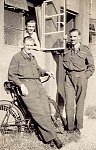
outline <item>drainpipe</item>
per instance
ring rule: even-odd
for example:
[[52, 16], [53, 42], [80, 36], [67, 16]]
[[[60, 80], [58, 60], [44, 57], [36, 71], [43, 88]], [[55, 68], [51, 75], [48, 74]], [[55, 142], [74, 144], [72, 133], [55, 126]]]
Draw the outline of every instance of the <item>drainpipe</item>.
[[1, 49], [4, 43], [4, 0], [0, 0], [0, 49]]

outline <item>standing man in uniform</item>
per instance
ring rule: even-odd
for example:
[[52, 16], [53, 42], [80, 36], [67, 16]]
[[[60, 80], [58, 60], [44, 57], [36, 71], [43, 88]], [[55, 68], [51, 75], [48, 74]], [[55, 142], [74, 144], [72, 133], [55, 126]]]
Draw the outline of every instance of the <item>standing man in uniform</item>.
[[92, 55], [88, 47], [81, 44], [80, 40], [81, 38], [81, 34], [79, 30], [77, 29], [73, 29], [69, 31], [70, 37], [70, 43], [67, 44], [67, 47], [64, 53], [63, 65], [66, 71], [65, 82], [64, 89], [65, 87], [65, 94], [66, 106], [65, 104], [66, 115], [68, 128], [68, 132], [71, 133], [75, 131], [75, 132], [80, 134], [80, 129], [83, 128], [83, 120], [84, 102], [86, 94], [87, 84], [88, 80], [93, 74], [95, 69], [94, 62]]
[[8, 72], [8, 79], [14, 82], [21, 88], [22, 94], [22, 98], [27, 106], [32, 115], [32, 116], [36, 123], [40, 132], [40, 134], [42, 138], [46, 143], [51, 142], [53, 142], [56, 146], [57, 148], [61, 148], [62, 146], [62, 142], [57, 138], [55, 129], [53, 124], [52, 123], [49, 106], [48, 98], [46, 94], [46, 92], [40, 80], [40, 76], [44, 76], [49, 74], [51, 73], [44, 71], [46, 70], [42, 70], [37, 63], [37, 62], [33, 54], [34, 49], [34, 39], [31, 37], [25, 37], [24, 40], [24, 46], [22, 50], [18, 53], [14, 55], [11, 61]]

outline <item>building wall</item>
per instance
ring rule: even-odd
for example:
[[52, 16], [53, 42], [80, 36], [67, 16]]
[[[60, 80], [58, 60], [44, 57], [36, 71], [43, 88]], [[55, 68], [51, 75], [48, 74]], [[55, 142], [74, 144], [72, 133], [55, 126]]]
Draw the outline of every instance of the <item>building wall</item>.
[[96, 19], [96, 0], [92, 0], [91, 4], [89, 5], [91, 5], [90, 8], [90, 17], [94, 19]]
[[79, 13], [79, 2], [83, 0], [66, 0], [67, 8], [69, 10], [73, 11], [77, 13]]
[[8, 46], [2, 46], [2, 48], [0, 48], [0, 56], [1, 54], [0, 60], [1, 64], [0, 62], [0, 99], [7, 99], [7, 97], [11, 97], [7, 94], [6, 93], [3, 86], [4, 81], [6, 81], [7, 80], [8, 68], [10, 62], [13, 55], [18, 51], [19, 51], [20, 47], [18, 50], [16, 47]]
[[[81, 0], [79, 6], [79, 11], [80, 13], [78, 15], [76, 19], [76, 27], [79, 28], [82, 34], [82, 43], [85, 45], [89, 46], [91, 52], [94, 58], [94, 61], [96, 67], [96, 45], [90, 45], [89, 42], [89, 16], [90, 18], [89, 13], [90, 9], [89, 11], [90, 6], [88, 5], [90, 5], [88, 0]], [[86, 97], [85, 102], [85, 109], [86, 111], [87, 107], [91, 105], [95, 105], [96, 101], [95, 103], [96, 91], [95, 93], [96, 85], [96, 81], [95, 83], [96, 77], [96, 70], [92, 77], [88, 80], [88, 85]], [[95, 10], [96, 9], [92, 8], [91, 14], [92, 16], [90, 17], [96, 18], [96, 15]], [[94, 2], [93, 7], [95, 7], [96, 7], [96, 1], [94, 0], [93, 0]]]
[[[94, 44], [90, 43], [89, 46], [94, 58], [95, 67], [95, 71], [93, 75], [89, 80], [87, 93], [86, 100], [86, 104], [85, 108], [86, 108], [91, 105], [96, 105], [96, 44]], [[92, 0], [90, 13], [89, 17], [93, 19], [96, 19], [96, 0]], [[96, 39], [96, 36], [95, 37]]]
[[80, 2], [79, 5], [79, 13], [77, 14], [76, 21], [76, 27], [81, 31], [82, 39], [81, 37], [83, 44], [88, 45], [89, 45], [89, 1], [87, 0], [79, 0], [81, 1], [77, 0]]

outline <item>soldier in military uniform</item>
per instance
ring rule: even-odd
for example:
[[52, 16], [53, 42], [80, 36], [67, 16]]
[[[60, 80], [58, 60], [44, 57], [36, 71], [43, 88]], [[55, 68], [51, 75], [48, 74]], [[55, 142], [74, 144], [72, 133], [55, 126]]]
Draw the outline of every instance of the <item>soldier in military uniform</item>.
[[15, 82], [21, 89], [22, 93], [22, 98], [27, 106], [32, 115], [32, 116], [36, 123], [40, 132], [40, 134], [45, 143], [53, 142], [57, 147], [57, 148], [61, 148], [62, 146], [62, 142], [57, 138], [56, 131], [52, 122], [50, 113], [49, 104], [45, 89], [44, 88], [40, 80], [40, 76], [42, 76], [50, 74], [51, 73], [47, 72], [46, 71], [41, 69], [37, 63], [35, 58], [32, 54], [34, 50], [33, 51], [34, 43], [34, 39], [31, 37], [25, 37], [24, 40], [24, 46], [22, 50], [13, 56], [13, 57], [10, 64], [8, 72], [8, 79]]
[[84, 101], [86, 94], [87, 84], [88, 80], [93, 74], [95, 69], [94, 65], [94, 61], [91, 53], [88, 47], [81, 44], [80, 40], [81, 38], [81, 34], [79, 30], [77, 29], [73, 29], [69, 31], [70, 37], [70, 41], [67, 45], [67, 47], [64, 53], [63, 65], [66, 72], [65, 79], [65, 84], [64, 86], [65, 90], [65, 94], [66, 106], [65, 104], [66, 115], [68, 128], [68, 132], [74, 132], [74, 131], [80, 134], [80, 129], [83, 128], [83, 117], [84, 105]]

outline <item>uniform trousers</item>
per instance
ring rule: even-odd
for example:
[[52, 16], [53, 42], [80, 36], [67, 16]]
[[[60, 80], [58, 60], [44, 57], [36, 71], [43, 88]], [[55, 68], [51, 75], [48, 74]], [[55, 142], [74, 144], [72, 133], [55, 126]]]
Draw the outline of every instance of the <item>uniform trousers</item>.
[[43, 137], [44, 141], [47, 142], [51, 141], [52, 139], [56, 138], [56, 130], [54, 125], [51, 119], [51, 117], [48, 97], [47, 98], [46, 92], [42, 84], [39, 79], [22, 79], [22, 83], [27, 87], [28, 91], [28, 95], [26, 96], [22, 96], [22, 98], [27, 106], [29, 110], [30, 111], [33, 118], [37, 124], [42, 137]]
[[71, 130], [75, 128], [79, 129], [83, 128], [83, 118], [84, 106], [84, 102], [86, 94], [87, 85], [87, 81], [85, 73], [85, 71], [80, 72], [72, 71], [73, 72], [69, 72], [66, 76], [65, 81], [65, 100], [66, 102], [65, 107], [67, 122], [68, 126], [68, 130]]

